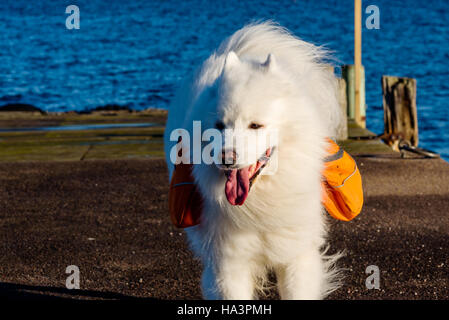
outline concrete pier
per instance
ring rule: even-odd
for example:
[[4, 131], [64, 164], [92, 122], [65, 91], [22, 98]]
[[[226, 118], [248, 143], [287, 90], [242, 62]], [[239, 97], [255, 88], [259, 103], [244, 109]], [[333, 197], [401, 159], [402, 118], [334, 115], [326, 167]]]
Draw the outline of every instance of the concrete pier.
[[[20, 299], [146, 299], [201, 298], [199, 286], [200, 267], [186, 247], [184, 232], [171, 226], [167, 208], [168, 179], [165, 163], [161, 158], [163, 116], [142, 119], [134, 114], [131, 121], [126, 115], [97, 115], [90, 123], [140, 121], [160, 123], [160, 127], [94, 130], [75, 133], [58, 131], [36, 133], [0, 132], [0, 295]], [[380, 141], [360, 138], [373, 133], [350, 126], [349, 139], [340, 143], [355, 157], [362, 174], [365, 196], [364, 210], [354, 221], [344, 222], [329, 219], [331, 226], [330, 238], [331, 252], [346, 250], [346, 255], [340, 262], [340, 266], [346, 269], [343, 287], [332, 294], [330, 299], [449, 299], [449, 257], [447, 247], [449, 240], [449, 164], [441, 159], [403, 159]], [[65, 290], [67, 265], [77, 265], [80, 269], [80, 290]], [[380, 274], [380, 289], [366, 289], [366, 268], [371, 265], [379, 266]], [[15, 123], [17, 127], [29, 126], [48, 124], [47, 117], [31, 120], [0, 121], [1, 129]], [[67, 122], [55, 116], [51, 120], [56, 126]], [[85, 123], [88, 118], [71, 122]]]

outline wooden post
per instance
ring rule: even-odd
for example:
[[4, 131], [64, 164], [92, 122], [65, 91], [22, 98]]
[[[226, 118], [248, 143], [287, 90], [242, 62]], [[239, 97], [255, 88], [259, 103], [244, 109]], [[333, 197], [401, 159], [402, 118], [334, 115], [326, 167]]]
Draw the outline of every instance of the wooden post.
[[338, 129], [337, 136], [337, 140], [346, 140], [348, 137], [348, 131], [347, 108], [347, 95], [346, 82], [344, 78], [337, 78], [338, 95], [339, 103], [341, 110], [342, 117], [341, 122]]
[[[355, 65], [343, 65], [342, 68], [342, 78], [345, 79], [346, 84], [347, 108], [347, 113], [348, 119], [355, 122], [355, 111], [357, 108], [355, 102]], [[366, 112], [365, 111], [365, 77], [363, 64], [360, 68], [360, 86], [359, 90], [360, 98], [360, 106], [358, 109], [360, 113], [360, 120], [362, 124], [359, 126], [365, 127]]]
[[361, 87], [361, 74], [362, 54], [361, 50], [362, 44], [362, 15], [361, 0], [355, 0], [354, 5], [354, 54], [355, 76], [355, 122], [360, 126], [365, 127], [365, 121], [362, 120], [361, 113], [361, 97], [360, 93]]
[[384, 131], [383, 140], [395, 150], [399, 151], [398, 146], [399, 140], [404, 140], [408, 142], [413, 146], [418, 146], [418, 123], [417, 118], [416, 95], [417, 84], [415, 79], [411, 78], [387, 76], [382, 76], [382, 82], [384, 117]]

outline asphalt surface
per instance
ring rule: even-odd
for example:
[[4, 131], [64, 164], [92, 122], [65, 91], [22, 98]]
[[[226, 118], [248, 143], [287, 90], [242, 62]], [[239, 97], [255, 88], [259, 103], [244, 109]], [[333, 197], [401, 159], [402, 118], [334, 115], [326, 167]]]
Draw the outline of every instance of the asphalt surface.
[[[0, 295], [19, 299], [201, 299], [199, 284], [201, 267], [186, 248], [184, 232], [171, 226], [167, 209], [167, 172], [163, 160], [97, 160], [91, 161], [0, 163]], [[330, 299], [449, 299], [449, 164], [441, 160], [402, 159], [389, 155], [373, 157], [356, 157], [362, 173], [366, 199], [363, 211], [353, 222], [331, 221], [329, 242], [333, 251], [346, 250], [346, 257], [340, 260], [340, 266], [346, 269], [344, 286], [332, 294]], [[80, 268], [80, 290], [65, 289], [66, 269], [71, 264]], [[365, 268], [374, 264], [380, 269], [380, 289], [367, 290]]]

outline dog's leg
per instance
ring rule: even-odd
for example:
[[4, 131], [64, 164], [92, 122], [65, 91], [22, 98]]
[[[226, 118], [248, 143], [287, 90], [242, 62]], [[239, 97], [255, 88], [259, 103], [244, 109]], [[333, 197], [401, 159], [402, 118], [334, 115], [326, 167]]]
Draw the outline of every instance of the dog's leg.
[[255, 288], [254, 277], [252, 270], [251, 264], [243, 259], [240, 259], [236, 257], [228, 257], [223, 259], [219, 272], [218, 281], [223, 300], [224, 299], [229, 300], [247, 300], [254, 299]]
[[322, 289], [324, 278], [324, 267], [321, 255], [319, 249], [310, 249], [301, 254], [295, 259], [286, 265], [276, 268], [276, 273], [278, 284], [279, 293], [282, 299], [297, 300], [314, 300], [322, 298]]
[[203, 298], [207, 300], [217, 300], [221, 299], [220, 293], [217, 285], [217, 281], [212, 265], [207, 265], [209, 266], [205, 266], [203, 271], [201, 284], [202, 290]]

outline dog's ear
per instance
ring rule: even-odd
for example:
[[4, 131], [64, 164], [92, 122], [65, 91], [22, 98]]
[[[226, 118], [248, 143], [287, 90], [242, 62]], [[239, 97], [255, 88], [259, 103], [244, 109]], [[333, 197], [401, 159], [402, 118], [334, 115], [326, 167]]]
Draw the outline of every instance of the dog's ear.
[[227, 55], [225, 62], [224, 68], [225, 70], [229, 70], [238, 66], [242, 63], [241, 62], [239, 58], [235, 52], [234, 51], [230, 51]]
[[266, 61], [261, 65], [267, 69], [265, 70], [271, 71], [275, 70], [277, 68], [277, 64], [276, 59], [274, 55], [275, 54], [269, 53], [266, 60]]

